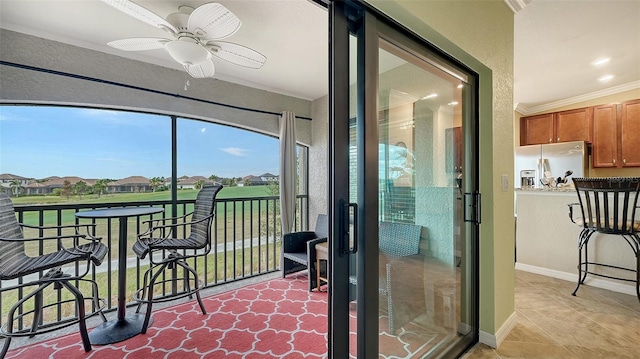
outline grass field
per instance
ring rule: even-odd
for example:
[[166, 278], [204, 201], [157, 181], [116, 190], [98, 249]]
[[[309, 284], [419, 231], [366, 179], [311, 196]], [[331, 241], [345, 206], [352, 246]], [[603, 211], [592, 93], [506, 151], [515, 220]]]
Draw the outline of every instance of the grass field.
[[[22, 205], [61, 204], [85, 204], [98, 203], [121, 202], [151, 201], [164, 200], [170, 200], [171, 195], [170, 191], [163, 191], [159, 192], [131, 193], [104, 194], [99, 197], [93, 194], [81, 196], [83, 197], [73, 196], [68, 199], [65, 197], [51, 195], [11, 197], [14, 205]], [[271, 195], [267, 186], [248, 186], [246, 187], [225, 187], [219, 192], [218, 197], [222, 199], [229, 198], [263, 197]], [[198, 190], [190, 190], [186, 189], [177, 191], [179, 200], [188, 199], [195, 199]]]

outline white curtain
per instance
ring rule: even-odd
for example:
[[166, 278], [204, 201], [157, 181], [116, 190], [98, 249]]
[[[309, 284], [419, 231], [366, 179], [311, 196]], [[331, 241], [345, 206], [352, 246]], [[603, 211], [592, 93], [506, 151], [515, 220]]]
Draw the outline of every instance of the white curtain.
[[280, 201], [281, 223], [282, 235], [290, 233], [294, 224], [296, 207], [296, 183], [297, 167], [295, 121], [295, 113], [284, 111], [280, 118]]

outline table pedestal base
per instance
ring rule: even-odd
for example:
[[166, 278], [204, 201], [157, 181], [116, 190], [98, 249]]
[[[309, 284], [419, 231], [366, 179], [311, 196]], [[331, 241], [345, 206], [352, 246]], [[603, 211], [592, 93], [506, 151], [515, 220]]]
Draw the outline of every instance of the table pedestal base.
[[[128, 339], [136, 335], [141, 333], [145, 315], [143, 314], [135, 314], [126, 316], [123, 320], [114, 320], [103, 323], [92, 330], [89, 334], [91, 344], [100, 345], [115, 343]], [[151, 317], [149, 325], [154, 321]]]

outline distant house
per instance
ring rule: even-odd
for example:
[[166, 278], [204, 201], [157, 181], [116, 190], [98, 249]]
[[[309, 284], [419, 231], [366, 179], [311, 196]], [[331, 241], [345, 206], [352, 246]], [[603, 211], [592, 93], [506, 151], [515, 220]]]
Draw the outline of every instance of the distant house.
[[[200, 182], [206, 185], [216, 184], [216, 182], [207, 178], [203, 176], [182, 176], [177, 178], [177, 184], [176, 182], [177, 189], [196, 189], [196, 184]], [[172, 184], [172, 179], [170, 176], [165, 182], [168, 187]]]
[[12, 193], [12, 189], [11, 185], [14, 181], [18, 181], [23, 188], [29, 183], [30, 179], [23, 177], [11, 174], [6, 173], [4, 174], [0, 174], [0, 191], [1, 191], [9, 195], [13, 194]]
[[259, 176], [264, 182], [279, 182], [279, 177], [278, 175], [274, 175], [270, 173], [266, 173]]
[[278, 182], [279, 180], [279, 176], [268, 173], [266, 173], [259, 176], [249, 175], [242, 178], [238, 183], [238, 187], [247, 186], [257, 186], [268, 185], [269, 183]]
[[68, 181], [71, 186], [75, 185], [78, 182], [83, 181], [89, 186], [93, 186], [97, 180], [95, 179], [86, 179], [75, 176], [66, 176], [64, 177], [53, 176], [38, 180], [32, 180], [25, 186], [26, 194], [31, 195], [41, 195], [52, 194], [54, 190], [59, 188], [63, 188], [66, 181]]
[[107, 184], [107, 193], [135, 193], [151, 191], [150, 182], [148, 178], [141, 176], [132, 176], [112, 182]]

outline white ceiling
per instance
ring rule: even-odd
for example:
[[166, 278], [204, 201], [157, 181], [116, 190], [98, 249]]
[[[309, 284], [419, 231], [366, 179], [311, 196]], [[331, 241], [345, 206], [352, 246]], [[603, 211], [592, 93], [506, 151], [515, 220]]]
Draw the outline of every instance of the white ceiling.
[[[214, 58], [216, 69], [215, 78], [310, 100], [315, 99], [327, 94], [328, 80], [327, 34], [328, 24], [326, 9], [305, 0], [246, 1], [218, 0], [243, 22], [237, 33], [223, 40], [246, 46], [267, 56], [267, 63], [260, 69], [249, 69]], [[117, 50], [106, 45], [110, 41], [132, 37], [168, 37], [166, 32], [127, 15], [100, 0], [26, 0], [0, 0], [0, 27], [7, 29], [158, 65], [183, 70], [182, 66], [171, 59], [168, 53], [162, 49], [139, 52], [126, 52]], [[177, 10], [179, 5], [187, 5], [196, 8], [209, 0], [174, 0], [152, 1], [133, 0], [138, 4], [164, 18]]]
[[[590, 0], [533, 0], [520, 11], [515, 14], [514, 75], [514, 103], [524, 110], [547, 110], [558, 106], [602, 96], [611, 92], [640, 88], [640, 0]], [[590, 62], [603, 57], [610, 57], [612, 61], [601, 67], [593, 67]], [[612, 80], [605, 83], [599, 82], [598, 78], [607, 74], [615, 75]]]
[[[640, 87], [640, 0], [615, 1], [611, 0], [578, 1], [574, 0], [517, 0], [521, 9], [515, 14], [514, 101], [522, 113], [608, 92]], [[219, 1], [240, 18], [243, 24], [237, 33], [225, 40], [253, 48], [267, 57], [267, 62], [263, 68], [256, 70], [241, 67], [221, 61], [216, 61], [216, 78], [311, 100], [327, 94], [328, 77], [327, 46], [327, 14], [323, 8], [307, 0], [221, 0]], [[129, 37], [166, 37], [166, 33], [131, 17], [98, 0], [67, 1], [61, 0], [0, 0], [0, 27], [91, 49], [181, 70], [182, 66], [174, 62], [164, 50], [154, 50], [143, 52], [123, 52], [107, 46], [106, 42]], [[178, 5], [200, 6], [208, 0], [174, 0], [152, 1], [134, 1], [163, 17], [177, 10]], [[597, 58], [604, 56], [613, 58], [605, 67], [595, 68], [589, 64]], [[614, 74], [611, 82], [601, 83], [596, 79], [605, 74]], [[504, 0], [512, 4], [515, 0]]]

